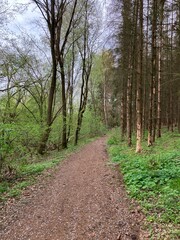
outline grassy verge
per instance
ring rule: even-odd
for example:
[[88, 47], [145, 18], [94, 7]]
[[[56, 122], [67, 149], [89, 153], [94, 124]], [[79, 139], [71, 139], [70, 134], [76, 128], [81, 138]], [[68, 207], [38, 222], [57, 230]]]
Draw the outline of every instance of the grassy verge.
[[96, 139], [97, 138], [92, 138], [90, 139], [81, 139], [79, 142], [78, 146], [70, 145], [69, 145], [68, 149], [60, 151], [61, 152], [54, 151], [47, 154], [42, 157], [43, 156], [40, 156], [34, 155], [33, 158], [28, 157], [28, 155], [26, 159], [19, 159], [11, 161], [11, 172], [7, 174], [3, 174], [5, 175], [0, 179], [0, 201], [1, 203], [6, 202], [7, 199], [12, 198], [18, 198], [21, 194], [23, 190], [29, 186], [33, 185], [37, 180], [37, 177], [42, 174], [45, 170], [47, 170], [51, 168], [54, 168], [64, 160], [70, 154], [79, 150], [86, 144]]
[[179, 199], [180, 193], [180, 134], [176, 133], [165, 133], [162, 138], [158, 139], [157, 140], [153, 147], [149, 148], [146, 146], [146, 142], [143, 142], [143, 151], [140, 155], [135, 153], [135, 139], [134, 139], [132, 148], [127, 147], [126, 143], [120, 141], [117, 129], [113, 131], [108, 141], [109, 148], [109, 152], [112, 162], [119, 163], [122, 174], [123, 173], [125, 185], [130, 196], [138, 201], [142, 208], [147, 220], [147, 224], [146, 225], [152, 233], [151, 239], [179, 239], [180, 233], [177, 229], [178, 223], [180, 223], [180, 203]]

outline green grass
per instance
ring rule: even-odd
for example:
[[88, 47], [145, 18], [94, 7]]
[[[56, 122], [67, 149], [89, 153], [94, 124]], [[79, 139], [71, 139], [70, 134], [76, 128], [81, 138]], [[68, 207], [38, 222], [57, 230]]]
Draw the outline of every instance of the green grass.
[[11, 161], [11, 167], [14, 170], [15, 174], [8, 179], [2, 177], [2, 181], [0, 183], [0, 201], [4, 202], [9, 198], [18, 198], [21, 194], [24, 189], [31, 185], [35, 183], [38, 175], [41, 175], [44, 171], [55, 167], [63, 161], [69, 155], [73, 152], [75, 152], [79, 150], [86, 144], [90, 142], [95, 140], [97, 137], [96, 138], [86, 139], [81, 139], [77, 147], [72, 144], [69, 145], [68, 149], [60, 151], [61, 152], [55, 151], [50, 152], [42, 157], [38, 156], [37, 156], [32, 159], [26, 159], [22, 161], [18, 159], [13, 161]]
[[[161, 224], [176, 224], [180, 223], [180, 197], [179, 199], [180, 193], [180, 134], [176, 133], [170, 133], [166, 132], [163, 137], [157, 140], [153, 147], [148, 148], [146, 145], [147, 143], [143, 141], [143, 152], [140, 154], [135, 153], [135, 142], [133, 139], [133, 147], [129, 148], [125, 142], [121, 142], [119, 138], [118, 132], [117, 130], [113, 132], [108, 141], [109, 148], [109, 152], [112, 162], [119, 163], [122, 174], [123, 172], [124, 179], [129, 195], [139, 202], [147, 216], [147, 221], [154, 222]], [[173, 234], [173, 239], [177, 239], [174, 236]]]
[[28, 180], [23, 180], [20, 182], [15, 182], [9, 181], [11, 182], [4, 181], [0, 183], [0, 200], [4, 200], [4, 202], [7, 198], [12, 197], [18, 197], [21, 193], [23, 189], [24, 189], [33, 183], [33, 182], [32, 178], [30, 181], [30, 179]]
[[0, 183], [0, 194], [1, 194], [5, 192], [9, 189], [9, 183], [6, 181], [4, 181]]
[[45, 170], [53, 167], [59, 163], [59, 161], [57, 160], [53, 160], [51, 161], [43, 162], [35, 163], [27, 165], [20, 166], [19, 170], [19, 174], [22, 175], [37, 175], [41, 173]]

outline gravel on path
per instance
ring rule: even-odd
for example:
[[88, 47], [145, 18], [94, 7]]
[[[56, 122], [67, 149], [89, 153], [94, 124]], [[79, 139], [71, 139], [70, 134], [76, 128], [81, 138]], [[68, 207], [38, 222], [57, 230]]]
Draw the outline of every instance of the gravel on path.
[[127, 196], [121, 176], [117, 170], [108, 163], [108, 156], [106, 150], [106, 136], [84, 146], [79, 152], [74, 153], [63, 162], [54, 173], [52, 177], [44, 179], [38, 188], [31, 193], [26, 192], [19, 201], [6, 208], [1, 224], [0, 235], [0, 240], [131, 240], [140, 239], [140, 222], [142, 218], [141, 214], [134, 210], [130, 209], [130, 202]]

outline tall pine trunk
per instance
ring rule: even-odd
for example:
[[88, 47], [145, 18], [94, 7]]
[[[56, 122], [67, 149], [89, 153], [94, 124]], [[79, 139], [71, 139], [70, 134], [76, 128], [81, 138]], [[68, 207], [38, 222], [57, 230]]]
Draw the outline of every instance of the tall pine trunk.
[[142, 150], [142, 143], [141, 145], [142, 139], [142, 93], [143, 75], [143, 0], [140, 0], [139, 3], [139, 17], [138, 36], [139, 48], [137, 66], [137, 95], [136, 102], [137, 120], [137, 133], [136, 138], [137, 136], [136, 145], [136, 153], [140, 153]]
[[160, 14], [159, 19], [160, 17], [159, 26], [159, 41], [158, 58], [158, 98], [157, 115], [157, 136], [158, 138], [161, 137], [161, 89], [162, 71], [162, 58], [163, 40], [163, 26], [164, 10], [164, 6], [165, 0], [161, 2], [160, 9]]
[[129, 70], [127, 86], [127, 132], [128, 146], [131, 146], [132, 144], [132, 68], [133, 67], [129, 66]]
[[156, 124], [156, 114], [157, 110], [156, 101], [156, 81], [157, 67], [156, 69], [157, 63], [156, 59], [157, 57], [156, 48], [157, 30], [157, 0], [153, 0], [152, 13], [152, 57], [151, 61], [152, 67], [152, 74], [150, 83], [149, 102], [149, 115], [148, 134], [148, 146], [151, 146], [155, 140]]
[[133, 71], [134, 71], [135, 63], [135, 57], [137, 48], [136, 43], [137, 45], [137, 31], [138, 13], [138, 5], [136, 2], [134, 5], [133, 13], [133, 17], [129, 20], [131, 29], [127, 29], [132, 32], [131, 33], [132, 39], [131, 37], [129, 52], [129, 63], [128, 72], [127, 91], [127, 136], [128, 146], [131, 146], [132, 144], [132, 130], [133, 126], [132, 115], [132, 103], [133, 85], [133, 80], [135, 80], [135, 75]]

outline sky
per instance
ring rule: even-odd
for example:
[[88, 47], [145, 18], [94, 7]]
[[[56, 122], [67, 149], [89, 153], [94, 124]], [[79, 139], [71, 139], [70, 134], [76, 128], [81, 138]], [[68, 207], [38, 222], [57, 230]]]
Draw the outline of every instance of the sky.
[[[22, 12], [18, 13], [15, 11], [14, 18], [11, 19], [8, 27], [14, 31], [18, 31], [19, 28], [22, 28], [32, 31], [32, 32], [37, 31], [37, 24], [35, 24], [35, 20], [41, 17], [41, 15], [38, 10], [32, 2], [31, 0], [7, 0], [12, 10], [17, 3], [18, 5], [19, 6], [29, 4], [27, 10], [23, 11], [25, 12], [21, 11]], [[102, 7], [102, 10], [103, 8], [105, 9], [106, 4], [106, 0], [98, 0]], [[103, 10], [103, 14], [101, 14], [102, 18], [106, 17], [105, 16], [105, 11]], [[4, 1], [2, 0], [0, 0], [0, 1]], [[30, 4], [28, 3], [32, 3]]]
[[[40, 33], [44, 33], [42, 29], [42, 26], [40, 27], [37, 26], [37, 20], [42, 18], [41, 14], [37, 8], [32, 2], [32, 0], [7, 0], [11, 10], [14, 10], [14, 13], [12, 18], [11, 16], [8, 24], [8, 28], [13, 32], [12, 35], [18, 35], [22, 33], [27, 33], [31, 35], [34, 35], [37, 39], [40, 35]], [[108, 44], [103, 40], [106, 39], [108, 40], [107, 35], [109, 35], [109, 33], [106, 26], [107, 25], [106, 21], [107, 15], [106, 10], [108, 1], [104, 0], [95, 0], [100, 3], [101, 7], [100, 8], [100, 17], [102, 21], [102, 27], [101, 31], [102, 33], [100, 36], [99, 42], [101, 42], [101, 46]], [[14, 9], [16, 5], [19, 6], [23, 6], [23, 7], [20, 11], [16, 11]], [[7, 1], [5, 0], [0, 0], [0, 2], [3, 1]], [[24, 7], [28, 5], [27, 9]], [[43, 22], [45, 21], [41, 21], [41, 23]]]
[[[10, 9], [14, 12], [13, 17], [9, 19], [9, 21], [8, 25], [9, 29], [15, 32], [19, 32], [21, 30], [19, 29], [24, 29], [24, 31], [31, 31], [29, 32], [34, 33], [37, 31], [36, 27], [36, 18], [37, 20], [40, 16], [40, 15], [37, 9], [34, 4], [28, 4], [32, 1], [26, 0], [8, 0], [8, 2]], [[16, 6], [20, 7], [20, 8], [17, 12], [17, 8]], [[28, 7], [25, 6], [29, 5], [28, 6]]]

